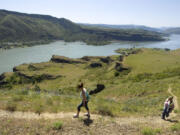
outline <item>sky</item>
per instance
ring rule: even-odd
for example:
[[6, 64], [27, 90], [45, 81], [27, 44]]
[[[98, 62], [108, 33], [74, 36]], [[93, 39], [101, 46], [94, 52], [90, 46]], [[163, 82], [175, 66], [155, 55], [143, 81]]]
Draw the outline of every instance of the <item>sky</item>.
[[103, 24], [127, 24], [144, 25], [154, 27], [180, 27], [180, 0], [0, 0], [0, 9], [4, 9], [13, 11], [24, 12], [22, 13], [44, 14], [51, 15], [59, 18], [63, 17], [68, 19], [74, 22], [80, 23]]

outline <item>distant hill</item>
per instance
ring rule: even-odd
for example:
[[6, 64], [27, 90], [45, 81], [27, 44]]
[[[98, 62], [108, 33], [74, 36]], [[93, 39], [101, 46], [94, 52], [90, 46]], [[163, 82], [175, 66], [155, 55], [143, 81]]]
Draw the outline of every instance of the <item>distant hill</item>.
[[164, 40], [161, 34], [157, 32], [144, 30], [134, 29], [136, 30], [130, 29], [107, 29], [87, 27], [82, 27], [81, 25], [71, 22], [71, 21], [64, 18], [58, 18], [47, 15], [31, 14], [22, 13], [9, 11], [5, 10], [0, 10], [0, 43], [7, 42], [29, 42], [43, 40], [51, 41], [52, 40], [78, 41], [83, 41], [89, 44], [99, 45], [100, 44], [106, 44], [113, 40], [134, 41], [160, 41]]
[[158, 32], [162, 32], [163, 31], [159, 28], [155, 28], [142, 25], [117, 25], [103, 24], [93, 24], [83, 23], [79, 23], [80, 25], [85, 26], [96, 27], [100, 28], [104, 28], [119, 29], [138, 29], [150, 31]]
[[164, 30], [164, 33], [171, 34], [180, 34], [180, 27], [176, 27], [174, 28], [168, 28]]

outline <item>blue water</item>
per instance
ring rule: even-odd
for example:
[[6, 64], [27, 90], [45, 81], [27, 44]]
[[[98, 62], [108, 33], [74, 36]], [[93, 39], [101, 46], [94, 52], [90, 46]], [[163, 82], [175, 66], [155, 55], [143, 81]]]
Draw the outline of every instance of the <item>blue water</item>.
[[71, 42], [67, 43], [63, 41], [59, 41], [55, 42], [45, 45], [39, 45], [31, 47], [21, 48], [16, 48], [8, 50], [0, 50], [0, 73], [12, 71], [12, 68], [20, 64], [27, 63], [33, 63], [49, 61], [52, 55], [57, 54], [55, 55], [60, 55], [69, 57], [74, 58], [79, 58], [85, 56], [105, 56], [117, 54], [113, 51], [119, 48], [127, 48], [136, 47], [141, 48], [139, 47], [152, 48], [168, 48], [173, 50], [176, 49], [180, 48], [180, 35], [172, 35], [169, 41], [159, 42], [118, 42], [103, 46], [96, 46], [86, 45], [85, 43], [81, 42]]

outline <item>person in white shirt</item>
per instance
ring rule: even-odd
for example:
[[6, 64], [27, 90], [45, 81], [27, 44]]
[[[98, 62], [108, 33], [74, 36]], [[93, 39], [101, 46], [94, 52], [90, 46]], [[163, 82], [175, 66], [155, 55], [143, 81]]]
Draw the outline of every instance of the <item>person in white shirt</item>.
[[165, 119], [165, 117], [168, 117], [170, 112], [172, 112], [172, 111], [174, 108], [173, 97], [170, 97], [166, 99], [164, 103], [164, 107], [162, 115], [162, 119], [166, 120]]
[[77, 110], [77, 114], [73, 116], [75, 117], [73, 118], [78, 118], [79, 116], [80, 111], [81, 107], [85, 106], [84, 107], [86, 108], [87, 112], [87, 114], [85, 114], [89, 117], [87, 118], [90, 118], [90, 114], [88, 106], [88, 104], [90, 97], [87, 91], [84, 87], [83, 83], [82, 82], [79, 86], [78, 84], [78, 89], [82, 90], [81, 91], [80, 96], [82, 98], [82, 102], [78, 105]]

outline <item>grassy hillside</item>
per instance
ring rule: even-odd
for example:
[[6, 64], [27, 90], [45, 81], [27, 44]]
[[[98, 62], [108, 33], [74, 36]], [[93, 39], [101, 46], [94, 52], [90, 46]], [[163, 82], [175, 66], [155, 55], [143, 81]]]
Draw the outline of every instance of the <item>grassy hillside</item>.
[[[122, 62], [122, 56], [117, 55], [108, 57], [86, 57], [79, 59], [73, 59], [57, 56], [52, 57], [51, 61], [42, 63], [23, 64], [14, 68], [14, 72], [2, 74], [0, 77], [1, 90], [0, 95], [0, 109], [4, 109], [14, 111], [14, 110], [27, 111], [31, 111], [39, 113], [44, 112], [59, 112], [63, 111], [68, 112], [75, 112], [77, 104], [80, 102], [79, 93], [76, 87], [79, 82], [82, 80], [89, 91], [95, 89], [97, 84], [105, 84], [105, 89], [101, 92], [91, 96], [91, 100], [89, 104], [92, 113], [95, 113], [103, 115], [116, 116], [127, 116], [131, 115], [156, 116], [160, 115], [162, 110], [164, 100], [169, 96], [170, 96], [167, 90], [171, 83], [172, 90], [178, 97], [180, 99], [179, 87], [180, 81], [180, 56], [179, 54], [180, 50], [173, 51], [169, 51], [154, 49], [140, 49], [134, 53], [127, 56], [124, 56]], [[124, 50], [128, 52], [130, 50]]]
[[83, 41], [89, 44], [97, 45], [106, 44], [113, 40], [137, 41], [160, 41], [164, 40], [161, 35], [160, 33], [143, 30], [125, 30], [107, 29], [109, 30], [87, 27], [85, 28], [66, 19], [62, 18], [58, 18], [46, 15], [28, 14], [8, 11], [4, 10], [0, 10], [0, 46], [2, 49], [5, 45], [8, 49], [8, 46], [13, 46], [12, 42], [15, 42], [14, 45], [15, 46], [32, 45], [37, 43], [35, 42], [42, 42], [42, 43], [51, 41], [55, 40], [76, 41]]

